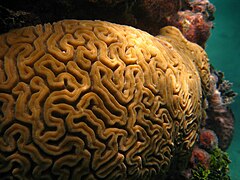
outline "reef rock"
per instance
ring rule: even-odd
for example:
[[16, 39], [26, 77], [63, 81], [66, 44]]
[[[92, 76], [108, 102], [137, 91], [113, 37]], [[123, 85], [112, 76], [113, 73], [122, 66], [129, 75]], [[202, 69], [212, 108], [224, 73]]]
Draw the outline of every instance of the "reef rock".
[[183, 167], [184, 158], [189, 157], [190, 152], [194, 145], [204, 109], [202, 105], [204, 99], [209, 90], [209, 78], [210, 74], [208, 61], [205, 51], [199, 46], [186, 40], [177, 28], [171, 27], [166, 27], [162, 29], [159, 36], [154, 37], [147, 33], [134, 28], [101, 21], [65, 20], [56, 23], [27, 27], [11, 31], [0, 36], [0, 165], [1, 178], [40, 179], [127, 179], [149, 179], [156, 176], [162, 177], [169, 172], [169, 167]]
[[51, 0], [47, 1], [43, 0], [34, 1], [24, 0], [9, 0], [0, 2], [0, 34], [6, 32], [11, 29], [32, 25], [56, 22], [63, 19], [96, 20], [96, 19], [132, 26], [148, 32], [153, 35], [157, 35], [162, 27], [169, 26], [174, 26], [178, 28], [188, 40], [198, 44], [204, 48], [207, 40], [210, 35], [210, 32], [213, 27], [213, 23], [215, 8], [208, 0], [130, 0], [60, 0]]

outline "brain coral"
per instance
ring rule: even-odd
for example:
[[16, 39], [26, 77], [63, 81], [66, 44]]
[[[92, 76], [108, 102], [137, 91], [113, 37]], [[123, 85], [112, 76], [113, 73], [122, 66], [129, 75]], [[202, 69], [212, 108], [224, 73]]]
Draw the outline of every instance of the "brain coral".
[[209, 87], [209, 76], [208, 59], [202, 48], [185, 40], [178, 30], [172, 27], [163, 28], [159, 36], [154, 37], [147, 33], [134, 28], [100, 21], [91, 21], [65, 20], [52, 24], [38, 25], [15, 30], [0, 36], [0, 157], [0, 170], [1, 178], [40, 179], [132, 179], [136, 178], [148, 179], [156, 175], [163, 175], [168, 172], [169, 168], [176, 157], [185, 157], [194, 144], [202, 114], [202, 100]]

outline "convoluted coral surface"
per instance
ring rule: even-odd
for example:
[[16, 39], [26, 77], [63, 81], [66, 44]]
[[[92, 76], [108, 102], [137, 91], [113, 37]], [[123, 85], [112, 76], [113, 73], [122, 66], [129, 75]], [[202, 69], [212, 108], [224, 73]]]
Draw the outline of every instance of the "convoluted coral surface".
[[163, 175], [168, 172], [173, 159], [185, 157], [194, 144], [203, 110], [202, 105], [203, 92], [207, 93], [209, 86], [209, 72], [206, 54], [200, 47], [187, 41], [178, 30], [172, 27], [163, 28], [159, 37], [154, 37], [142, 31], [130, 27], [98, 21], [87, 21], [65, 20], [52, 24], [39, 25], [15, 30], [0, 36], [0, 113], [0, 170], [1, 178], [40, 179], [51, 179], [55, 178], [66, 179], [117, 179], [132, 178], [148, 179], [156, 175]]

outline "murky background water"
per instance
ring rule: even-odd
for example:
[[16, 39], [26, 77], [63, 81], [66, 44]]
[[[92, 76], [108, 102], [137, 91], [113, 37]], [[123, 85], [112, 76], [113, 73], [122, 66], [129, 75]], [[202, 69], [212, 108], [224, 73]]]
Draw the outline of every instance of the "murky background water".
[[233, 83], [233, 90], [239, 94], [235, 99], [235, 102], [231, 106], [235, 116], [235, 128], [234, 137], [231, 145], [227, 152], [229, 153], [232, 162], [230, 165], [230, 175], [232, 180], [240, 180], [240, 0], [210, 0], [215, 6], [217, 10], [215, 14], [214, 27], [215, 27], [212, 31], [211, 37], [208, 41], [207, 46], [207, 52], [209, 56], [210, 62], [214, 65], [215, 69], [223, 71], [226, 79]]

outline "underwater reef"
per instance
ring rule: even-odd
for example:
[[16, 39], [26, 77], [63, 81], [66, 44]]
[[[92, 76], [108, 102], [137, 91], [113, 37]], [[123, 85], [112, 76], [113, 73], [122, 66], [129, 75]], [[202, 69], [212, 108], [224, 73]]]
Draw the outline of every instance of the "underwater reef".
[[223, 72], [215, 70], [204, 51], [205, 45], [213, 27], [215, 7], [207, 0], [87, 0], [39, 1], [25, 0], [19, 1], [9, 0], [0, 3], [0, 174], [3, 179], [15, 178], [40, 179], [169, 179], [229, 179], [229, 159], [226, 151], [231, 143], [234, 131], [234, 116], [230, 106], [237, 94], [231, 89], [232, 83], [225, 80]]

